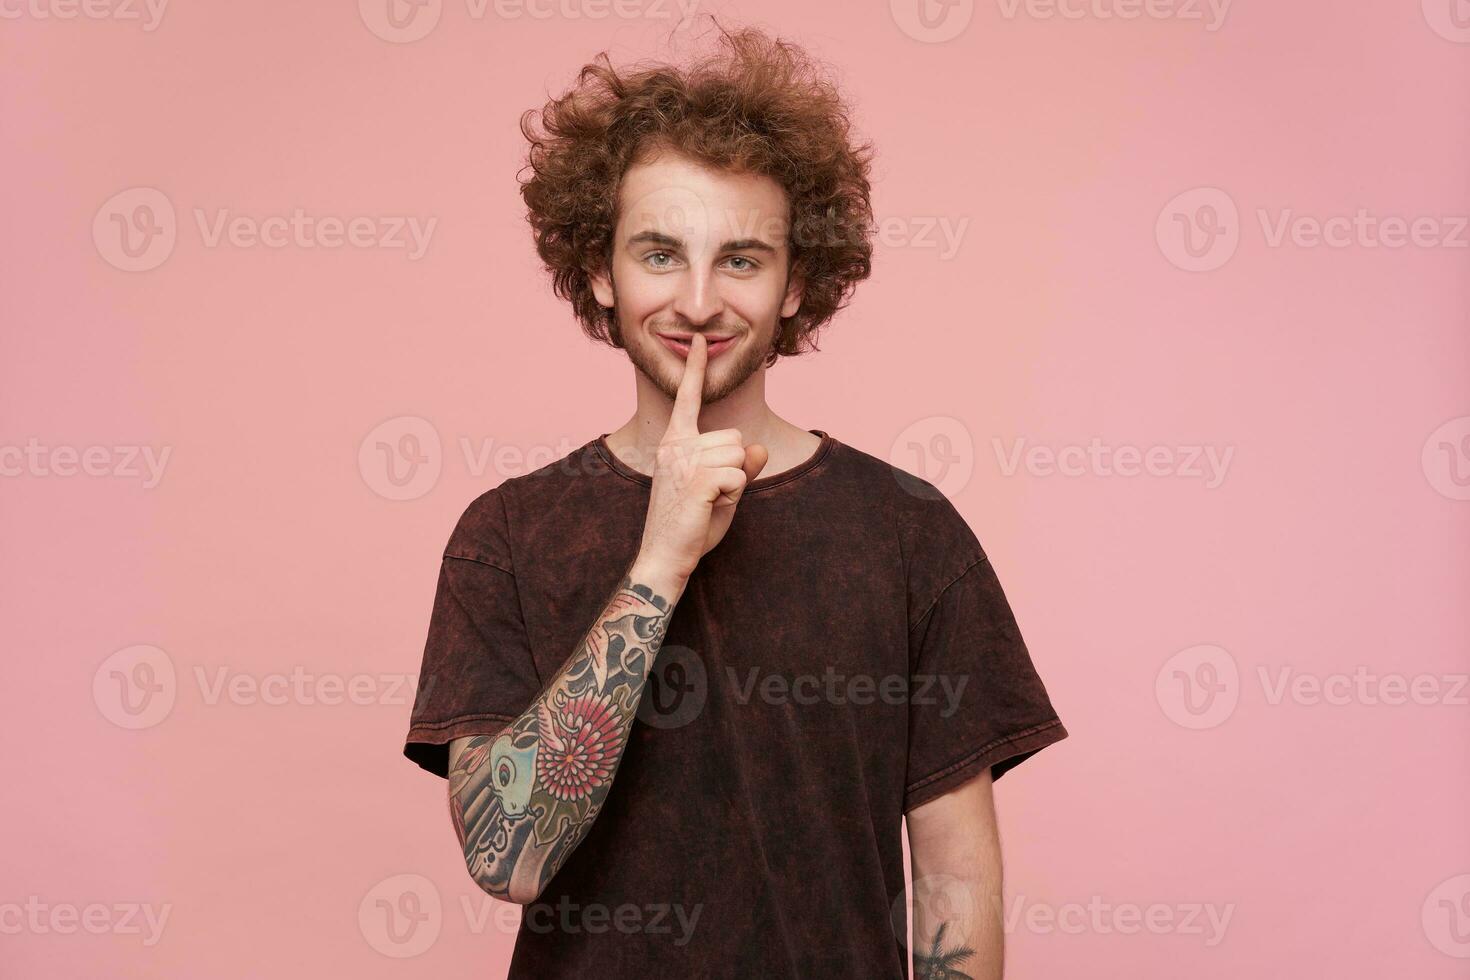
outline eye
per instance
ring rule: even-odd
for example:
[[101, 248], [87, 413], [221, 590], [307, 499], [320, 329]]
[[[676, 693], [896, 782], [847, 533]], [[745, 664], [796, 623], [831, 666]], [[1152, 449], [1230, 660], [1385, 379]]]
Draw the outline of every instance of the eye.
[[652, 261], [661, 257], [672, 262], [672, 255], [666, 251], [658, 251], [650, 254], [644, 259], [654, 265], [655, 268], [668, 268], [667, 264]]
[[729, 260], [732, 262], [741, 262], [746, 264], [735, 271], [752, 271], [759, 267], [756, 263], [748, 257], [744, 256], [734, 256]]
[[497, 772], [497, 779], [502, 787], [509, 785], [512, 780], [512, 772], [510, 767], [507, 762], [502, 762]]

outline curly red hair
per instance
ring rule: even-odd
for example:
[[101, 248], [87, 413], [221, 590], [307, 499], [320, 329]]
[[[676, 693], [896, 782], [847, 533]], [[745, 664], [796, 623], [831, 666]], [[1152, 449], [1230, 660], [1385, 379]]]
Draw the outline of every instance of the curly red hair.
[[846, 303], [855, 287], [871, 273], [873, 219], [869, 178], [873, 144], [853, 142], [850, 110], [835, 87], [799, 47], [750, 28], [730, 32], [720, 25], [720, 49], [682, 69], [666, 64], [638, 64], [619, 72], [602, 52], [581, 69], [576, 85], [538, 110], [527, 110], [520, 127], [529, 143], [529, 176], [519, 181], [538, 253], [552, 275], [555, 294], [569, 300], [587, 336], [621, 349], [614, 311], [596, 302], [590, 276], [610, 268], [620, 182], [630, 165], [666, 148], [722, 170], [768, 176], [783, 188], [789, 202], [790, 273], [805, 282], [799, 310], [780, 321], [766, 364], [816, 348], [814, 336]]

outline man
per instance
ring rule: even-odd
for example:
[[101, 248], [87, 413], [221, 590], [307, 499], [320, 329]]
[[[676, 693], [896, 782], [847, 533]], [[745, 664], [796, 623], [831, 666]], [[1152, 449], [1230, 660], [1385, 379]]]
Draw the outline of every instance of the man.
[[621, 75], [602, 59], [583, 70], [578, 87], [544, 109], [523, 189], [539, 251], [588, 333], [628, 352], [638, 400], [631, 419], [553, 464], [484, 492], [464, 512], [445, 550], [405, 755], [448, 781], [450, 810], [470, 874], [487, 893], [525, 906], [511, 977], [906, 978], [901, 821], [907, 815], [915, 890], [914, 952], [919, 976], [1002, 976], [1001, 863], [992, 781], [1066, 733], [1031, 662], [993, 568], [968, 524], [934, 487], [836, 439], [781, 419], [764, 401], [765, 372], [780, 358], [801, 352], [869, 269], [868, 149], [850, 146], [844, 106], [796, 48], [752, 31], [721, 34], [726, 52], [683, 70], [659, 66]]

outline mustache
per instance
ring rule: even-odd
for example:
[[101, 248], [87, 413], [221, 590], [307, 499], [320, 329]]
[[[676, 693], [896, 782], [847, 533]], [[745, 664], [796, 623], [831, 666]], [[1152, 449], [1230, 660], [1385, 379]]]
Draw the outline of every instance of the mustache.
[[685, 333], [711, 335], [726, 335], [735, 336], [746, 332], [746, 326], [739, 324], [721, 324], [700, 328], [688, 324], [674, 323], [668, 324], [655, 324], [652, 328], [654, 332]]

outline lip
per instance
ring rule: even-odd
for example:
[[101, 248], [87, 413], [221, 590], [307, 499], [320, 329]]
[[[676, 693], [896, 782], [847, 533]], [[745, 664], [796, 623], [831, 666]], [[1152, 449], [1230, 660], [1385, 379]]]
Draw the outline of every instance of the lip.
[[[659, 333], [658, 336], [665, 346], [682, 358], [687, 359], [691, 335], [684, 336]], [[707, 336], [707, 358], [713, 359], [732, 346], [737, 338], [734, 334], [711, 342]]]

